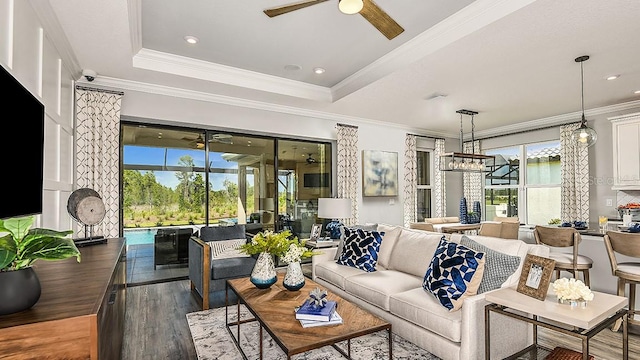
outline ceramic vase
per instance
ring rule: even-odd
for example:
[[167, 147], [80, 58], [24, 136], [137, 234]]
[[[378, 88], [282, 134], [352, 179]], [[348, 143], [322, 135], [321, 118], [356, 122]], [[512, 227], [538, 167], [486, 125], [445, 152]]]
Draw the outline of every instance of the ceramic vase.
[[28, 267], [18, 270], [0, 272], [0, 306], [0, 315], [5, 315], [14, 313], [29, 309], [36, 304], [40, 297], [41, 293], [41, 287], [39, 279], [33, 268]]
[[302, 288], [305, 284], [305, 278], [301, 266], [300, 262], [293, 262], [288, 264], [287, 269], [283, 282], [283, 286], [287, 289], [291, 291], [296, 291]]
[[250, 278], [250, 281], [258, 288], [263, 289], [267, 289], [277, 281], [277, 275], [275, 269], [274, 261], [272, 255], [266, 252], [260, 253], [252, 271]]
[[460, 199], [459, 212], [459, 219], [461, 224], [468, 224], [468, 214], [467, 201], [465, 197], [464, 197]]

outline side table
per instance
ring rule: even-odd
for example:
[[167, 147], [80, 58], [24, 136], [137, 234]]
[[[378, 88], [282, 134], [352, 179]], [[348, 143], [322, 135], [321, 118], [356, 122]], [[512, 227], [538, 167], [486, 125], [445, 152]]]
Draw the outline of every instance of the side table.
[[[557, 303], [555, 295], [549, 292], [544, 302], [517, 292], [515, 288], [504, 288], [486, 294], [485, 298], [489, 303], [485, 308], [485, 358], [490, 360], [490, 314], [494, 312], [533, 324], [533, 344], [526, 348], [508, 357], [507, 359], [516, 359], [526, 354], [537, 354], [538, 350], [547, 351], [552, 351], [537, 344], [537, 326], [541, 326], [582, 340], [582, 360], [589, 360], [589, 339], [604, 329], [608, 328], [618, 320], [622, 318], [623, 330], [622, 341], [623, 359], [628, 360], [628, 345], [627, 298], [594, 291], [594, 299], [588, 303], [587, 308], [572, 308], [568, 305]], [[516, 312], [530, 314], [531, 317], [522, 315]]]

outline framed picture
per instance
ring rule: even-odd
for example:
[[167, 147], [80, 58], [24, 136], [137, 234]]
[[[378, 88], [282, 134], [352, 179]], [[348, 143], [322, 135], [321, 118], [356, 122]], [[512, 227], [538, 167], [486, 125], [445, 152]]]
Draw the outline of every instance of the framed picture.
[[310, 236], [310, 240], [315, 241], [316, 241], [320, 240], [322, 225], [323, 224], [313, 224], [311, 229]]
[[390, 152], [370, 150], [363, 150], [362, 161], [363, 191], [363, 196], [398, 196], [398, 156], [397, 152]]
[[525, 259], [522, 271], [516, 291], [540, 300], [545, 300], [550, 283], [550, 281], [554, 270], [555, 260], [530, 254], [528, 254]]

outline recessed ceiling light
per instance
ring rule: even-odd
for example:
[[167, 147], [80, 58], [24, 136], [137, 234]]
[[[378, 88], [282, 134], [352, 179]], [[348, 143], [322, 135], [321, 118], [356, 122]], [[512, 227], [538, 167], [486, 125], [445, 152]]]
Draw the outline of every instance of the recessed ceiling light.
[[289, 64], [284, 66], [284, 69], [288, 71], [297, 71], [301, 70], [301, 66], [299, 65], [293, 64]]
[[610, 80], [614, 80], [620, 77], [620, 75], [612, 75], [610, 76], [609, 76], [605, 79]]
[[185, 36], [184, 39], [187, 43], [191, 44], [195, 44], [199, 42], [199, 39], [197, 37], [193, 36]]
[[321, 74], [325, 73], [326, 70], [325, 69], [320, 67], [316, 67], [315, 69], [314, 67], [314, 73], [317, 74]]

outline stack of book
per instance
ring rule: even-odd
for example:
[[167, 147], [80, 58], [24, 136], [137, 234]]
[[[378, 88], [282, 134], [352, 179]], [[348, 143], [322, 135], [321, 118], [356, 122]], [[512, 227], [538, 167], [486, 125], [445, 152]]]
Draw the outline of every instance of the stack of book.
[[304, 328], [331, 325], [342, 324], [342, 319], [336, 310], [337, 309], [337, 305], [336, 301], [327, 301], [324, 307], [317, 307], [312, 304], [310, 300], [306, 300], [300, 307], [295, 310], [296, 317]]

